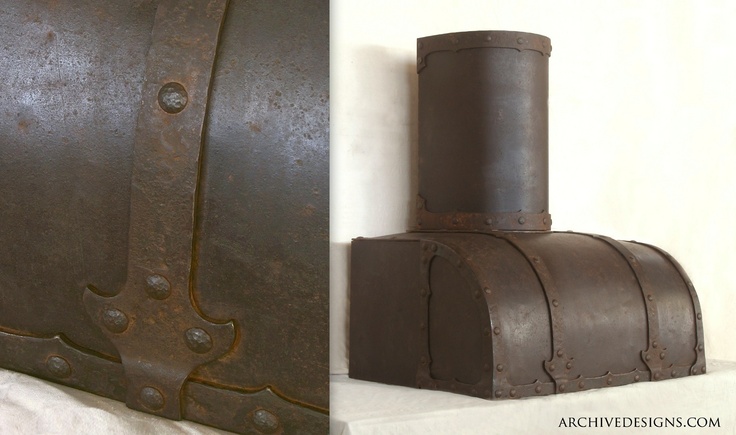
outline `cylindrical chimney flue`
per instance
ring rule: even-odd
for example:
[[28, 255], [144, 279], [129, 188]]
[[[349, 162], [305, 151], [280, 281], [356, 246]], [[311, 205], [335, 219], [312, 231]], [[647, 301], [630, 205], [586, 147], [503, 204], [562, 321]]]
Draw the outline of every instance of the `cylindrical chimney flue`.
[[550, 230], [551, 222], [548, 207], [548, 62], [551, 50], [550, 38], [530, 33], [497, 31], [480, 31], [439, 35], [418, 39], [419, 105], [419, 210], [417, 223], [419, 230]]

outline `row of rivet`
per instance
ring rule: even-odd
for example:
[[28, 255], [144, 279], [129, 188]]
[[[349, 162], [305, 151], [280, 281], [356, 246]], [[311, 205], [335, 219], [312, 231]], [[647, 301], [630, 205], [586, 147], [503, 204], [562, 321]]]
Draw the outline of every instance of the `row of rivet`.
[[[269, 434], [279, 428], [280, 423], [278, 417], [265, 409], [259, 408], [250, 415], [251, 422], [260, 430]], [[50, 355], [46, 361], [46, 368], [53, 377], [63, 379], [71, 376], [72, 372], [71, 364], [63, 357], [59, 355]], [[139, 396], [141, 401], [145, 406], [154, 411], [162, 409], [165, 404], [165, 399], [161, 391], [153, 387], [148, 386], [141, 389]]]

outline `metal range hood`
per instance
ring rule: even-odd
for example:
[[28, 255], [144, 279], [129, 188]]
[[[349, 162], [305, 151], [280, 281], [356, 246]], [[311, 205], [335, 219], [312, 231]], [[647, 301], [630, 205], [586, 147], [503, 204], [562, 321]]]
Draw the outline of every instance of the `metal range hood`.
[[601, 235], [552, 231], [548, 205], [548, 63], [552, 45], [547, 37], [528, 33], [485, 31], [439, 35], [418, 39], [419, 109], [419, 189], [416, 228], [407, 233], [375, 238], [359, 238], [352, 241], [350, 312], [350, 378], [453, 392], [490, 399], [503, 399], [563, 393], [706, 373], [701, 309], [692, 283], [675, 259], [659, 248], [641, 243], [615, 240]]

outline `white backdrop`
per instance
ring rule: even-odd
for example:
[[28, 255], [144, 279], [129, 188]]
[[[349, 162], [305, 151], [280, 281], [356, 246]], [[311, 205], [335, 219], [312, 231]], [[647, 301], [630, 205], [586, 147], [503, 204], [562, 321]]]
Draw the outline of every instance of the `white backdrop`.
[[377, 236], [406, 231], [416, 191], [416, 103], [415, 38], [457, 31], [486, 30], [518, 30], [550, 36], [553, 48], [550, 64], [550, 206], [554, 229], [593, 232], [621, 239], [647, 242], [667, 250], [683, 265], [696, 287], [703, 310], [707, 358], [736, 360], [736, 313], [736, 270], [736, 106], [736, 2], [729, 0], [664, 1], [660, 0], [613, 1], [469, 0], [331, 0], [331, 372], [346, 373], [348, 357], [349, 243], [356, 236]]

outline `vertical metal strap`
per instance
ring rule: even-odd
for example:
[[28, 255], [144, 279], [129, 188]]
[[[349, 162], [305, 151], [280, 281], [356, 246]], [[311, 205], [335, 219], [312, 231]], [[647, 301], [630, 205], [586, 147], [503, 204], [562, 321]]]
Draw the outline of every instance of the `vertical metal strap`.
[[555, 380], [555, 391], [561, 393], [568, 389], [567, 384], [570, 380], [570, 372], [573, 367], [574, 359], [566, 354], [565, 345], [564, 314], [564, 308], [559, 296], [558, 290], [553, 278], [541, 256], [537, 254], [530, 245], [518, 243], [516, 235], [508, 233], [498, 233], [497, 237], [504, 239], [525, 257], [535, 273], [538, 279], [546, 298], [549, 310], [551, 322], [552, 346], [552, 354], [550, 359], [544, 362], [545, 371]]
[[666, 348], [660, 340], [659, 333], [659, 322], [655, 288], [643, 272], [641, 265], [633, 253], [629, 250], [621, 243], [609, 237], [591, 234], [590, 236], [606, 243], [612, 247], [626, 260], [636, 279], [641, 291], [643, 299], [645, 303], [648, 329], [648, 349], [641, 351], [641, 358], [649, 369], [651, 375], [649, 380], [659, 380], [671, 377], [664, 369], [673, 365], [671, 364], [667, 365], [666, 360]]
[[181, 388], [190, 373], [198, 366], [218, 358], [230, 349], [235, 339], [234, 323], [218, 324], [203, 318], [194, 303], [192, 286], [194, 231], [204, 126], [216, 50], [228, 0], [161, 0], [158, 4], [146, 65], [145, 76], [135, 138], [131, 196], [128, 269], [127, 281], [119, 294], [112, 296], [109, 289], [96, 289], [92, 284], [85, 293], [84, 300], [89, 314], [118, 349], [124, 367], [127, 386], [127, 404], [132, 408], [176, 419], [181, 418]]

